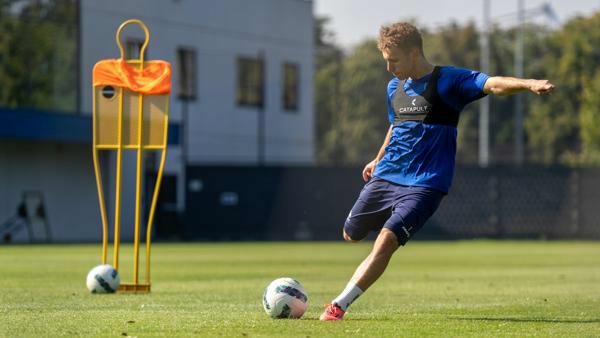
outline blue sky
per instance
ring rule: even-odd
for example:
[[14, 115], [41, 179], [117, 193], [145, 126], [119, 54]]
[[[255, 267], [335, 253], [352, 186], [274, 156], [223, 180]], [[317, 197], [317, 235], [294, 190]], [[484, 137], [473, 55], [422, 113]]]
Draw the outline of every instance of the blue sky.
[[[331, 28], [336, 32], [337, 40], [342, 46], [349, 47], [367, 38], [375, 37], [381, 25], [405, 19], [415, 18], [422, 25], [433, 28], [452, 20], [460, 22], [474, 21], [480, 25], [483, 8], [483, 0], [419, 0], [415, 1], [395, 0], [314, 0], [314, 10], [316, 15], [326, 15], [332, 18]], [[577, 15], [588, 15], [600, 9], [600, 0], [555, 0], [551, 1], [537, 0], [525, 0], [525, 9], [537, 8], [545, 2], [549, 2], [553, 7], [559, 18], [563, 22]], [[517, 12], [517, 0], [491, 0], [491, 17], [501, 17], [506, 25], [512, 24], [515, 20], [503, 15]], [[541, 16], [533, 19], [540, 22], [546, 19]]]

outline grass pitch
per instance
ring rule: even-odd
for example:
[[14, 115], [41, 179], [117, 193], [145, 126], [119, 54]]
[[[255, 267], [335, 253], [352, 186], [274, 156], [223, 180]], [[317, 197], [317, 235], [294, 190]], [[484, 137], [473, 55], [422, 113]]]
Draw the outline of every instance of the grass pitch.
[[[397, 252], [384, 276], [351, 307], [343, 322], [318, 322], [322, 307], [340, 292], [355, 268], [370, 249], [370, 244], [314, 243], [157, 244], [153, 246], [153, 292], [146, 295], [93, 295], [87, 292], [84, 279], [89, 269], [99, 263], [100, 245], [0, 246], [0, 337], [96, 336], [241, 337], [275, 336], [310, 337], [408, 337], [416, 336], [487, 337], [497, 336], [591, 337], [600, 335], [600, 242], [521, 242], [465, 241], [460, 242], [412, 242]], [[262, 311], [261, 298], [264, 287], [272, 280], [284, 276], [294, 277], [303, 283], [309, 293], [309, 308], [302, 320], [272, 320]], [[131, 276], [131, 246], [122, 251], [121, 280], [129, 283]]]

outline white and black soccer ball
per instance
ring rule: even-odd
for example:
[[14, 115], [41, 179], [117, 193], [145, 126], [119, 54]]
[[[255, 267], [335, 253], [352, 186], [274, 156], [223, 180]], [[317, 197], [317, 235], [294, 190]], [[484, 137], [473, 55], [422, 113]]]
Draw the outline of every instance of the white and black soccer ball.
[[90, 270], [87, 276], [86, 283], [88, 290], [92, 293], [112, 293], [116, 292], [120, 284], [120, 277], [117, 270], [116, 270], [110, 265], [106, 264], [97, 266]]
[[263, 298], [263, 306], [266, 313], [273, 318], [292, 318], [296, 319], [302, 317], [308, 306], [308, 296], [302, 284], [296, 280], [291, 278], [280, 278], [271, 282], [264, 291]]

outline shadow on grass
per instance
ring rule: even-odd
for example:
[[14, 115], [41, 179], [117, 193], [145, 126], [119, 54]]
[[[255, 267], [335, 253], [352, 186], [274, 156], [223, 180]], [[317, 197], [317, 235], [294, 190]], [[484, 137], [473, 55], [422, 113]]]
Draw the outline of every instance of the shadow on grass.
[[459, 320], [482, 321], [495, 321], [510, 322], [539, 323], [578, 323], [576, 324], [585, 323], [600, 323], [600, 319], [580, 319], [582, 320], [574, 319], [564, 319], [558, 318], [554, 319], [538, 318], [522, 318], [500, 317], [448, 317], [448, 319]]
[[[375, 321], [387, 322], [395, 319], [388, 317], [375, 318], [361, 317], [347, 316], [349, 317], [345, 317], [344, 322], [355, 321], [369, 321], [374, 322]], [[320, 321], [318, 317], [302, 317], [304, 318], [300, 319], [302, 321]], [[339, 321], [327, 321], [330, 322], [341, 322]]]

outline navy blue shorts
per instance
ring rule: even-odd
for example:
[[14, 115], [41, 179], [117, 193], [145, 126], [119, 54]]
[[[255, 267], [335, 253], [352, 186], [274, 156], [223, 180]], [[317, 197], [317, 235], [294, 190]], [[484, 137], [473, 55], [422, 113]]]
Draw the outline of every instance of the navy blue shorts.
[[425, 223], [433, 214], [439, 206], [445, 194], [439, 190], [423, 187], [397, 185], [374, 176], [363, 188], [344, 225], [345, 232], [352, 240], [360, 240], [365, 238], [370, 231], [380, 231], [383, 227], [391, 230], [397, 237], [400, 245], [404, 245]]

